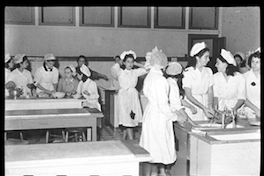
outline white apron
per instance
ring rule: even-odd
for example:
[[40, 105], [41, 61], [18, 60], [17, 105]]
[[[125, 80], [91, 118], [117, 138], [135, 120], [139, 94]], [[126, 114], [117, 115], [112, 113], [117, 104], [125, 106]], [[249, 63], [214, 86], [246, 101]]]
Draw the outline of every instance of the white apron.
[[[53, 73], [48, 71], [44, 71], [43, 73], [42, 71], [42, 77], [41, 82], [38, 83], [44, 88], [48, 90], [52, 91], [54, 90], [53, 81]], [[44, 91], [43, 91], [38, 88], [37, 87], [36, 92], [37, 94], [44, 93]]]

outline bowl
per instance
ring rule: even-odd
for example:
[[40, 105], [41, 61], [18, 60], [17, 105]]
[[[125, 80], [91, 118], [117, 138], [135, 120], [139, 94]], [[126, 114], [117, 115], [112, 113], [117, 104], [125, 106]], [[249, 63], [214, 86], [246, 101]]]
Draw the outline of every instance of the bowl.
[[75, 93], [77, 94], [72, 95], [72, 97], [76, 99], [81, 98], [81, 94]]
[[55, 98], [61, 99], [62, 98], [66, 95], [65, 94], [64, 92], [54, 92], [56, 93], [52, 93], [52, 96]]

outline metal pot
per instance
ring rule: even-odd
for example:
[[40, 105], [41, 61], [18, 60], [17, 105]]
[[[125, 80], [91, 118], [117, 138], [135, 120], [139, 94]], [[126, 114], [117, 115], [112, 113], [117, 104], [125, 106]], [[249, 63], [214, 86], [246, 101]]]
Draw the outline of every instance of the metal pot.
[[16, 99], [21, 96], [19, 95], [22, 95], [23, 91], [22, 93], [22, 89], [21, 89], [15, 88], [17, 89], [11, 89], [9, 90], [9, 94], [10, 98]]

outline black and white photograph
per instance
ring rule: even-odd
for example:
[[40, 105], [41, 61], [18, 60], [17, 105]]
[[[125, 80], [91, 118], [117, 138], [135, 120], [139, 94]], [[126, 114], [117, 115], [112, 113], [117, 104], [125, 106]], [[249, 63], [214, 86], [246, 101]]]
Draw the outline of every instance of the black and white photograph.
[[261, 176], [261, 32], [261, 6], [165, 6], [67, 6], [63, 5], [49, 6], [23, 6], [5, 5], [4, 9], [4, 87], [4, 127], [3, 132], [4, 176], [46, 175], [55, 176], [179, 176]]

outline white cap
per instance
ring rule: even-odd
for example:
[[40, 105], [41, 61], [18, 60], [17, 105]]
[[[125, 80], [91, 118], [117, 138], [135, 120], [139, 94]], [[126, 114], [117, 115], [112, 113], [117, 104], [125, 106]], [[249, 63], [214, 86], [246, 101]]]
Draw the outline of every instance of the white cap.
[[6, 54], [5, 55], [5, 63], [7, 63], [11, 58], [10, 54], [8, 53]]
[[152, 52], [147, 52], [146, 55], [146, 60], [145, 65], [144, 65], [146, 69], [150, 68], [156, 65], [160, 66], [160, 68], [162, 68], [166, 66], [167, 64], [167, 56], [161, 51], [163, 50], [160, 50], [156, 47], [152, 49]]
[[190, 54], [191, 58], [192, 57], [197, 54], [202, 50], [205, 48], [206, 48], [206, 46], [205, 42], [200, 42], [202, 43], [197, 43], [194, 45], [193, 46], [191, 49]]
[[68, 66], [71, 70], [73, 74], [74, 77], [76, 74], [76, 68], [72, 65], [68, 65], [67, 68]]
[[177, 75], [181, 73], [182, 71], [182, 66], [177, 62], [170, 62], [168, 65], [167, 70], [166, 68], [166, 73], [169, 75]]
[[25, 54], [19, 54], [15, 55], [14, 59], [14, 63], [17, 64], [22, 62], [23, 60], [23, 56], [24, 58]]
[[81, 68], [80, 66], [80, 71], [88, 77], [92, 76], [91, 75], [91, 73], [88, 67], [84, 64], [82, 64]]
[[236, 62], [233, 56], [230, 51], [226, 51], [225, 49], [221, 49], [221, 54], [220, 55], [230, 64], [234, 64], [232, 65], [236, 66]]
[[255, 52], [261, 52], [261, 48], [260, 47], [256, 49]]
[[134, 51], [130, 50], [128, 51], [124, 51], [120, 56], [121, 60], [124, 60], [125, 56], [129, 54], [132, 54], [134, 58], [135, 61], [136, 57], [136, 53]]
[[240, 55], [242, 59], [243, 60], [247, 59], [246, 58], [244, 53], [240, 52], [237, 52], [233, 55], [235, 56], [236, 55]]
[[44, 56], [44, 60], [56, 60], [55, 56], [52, 54], [47, 54]]

